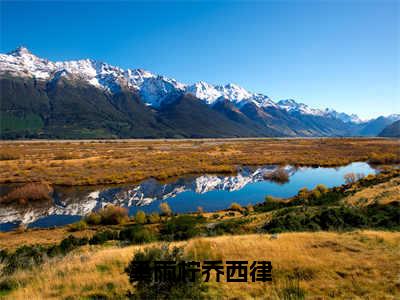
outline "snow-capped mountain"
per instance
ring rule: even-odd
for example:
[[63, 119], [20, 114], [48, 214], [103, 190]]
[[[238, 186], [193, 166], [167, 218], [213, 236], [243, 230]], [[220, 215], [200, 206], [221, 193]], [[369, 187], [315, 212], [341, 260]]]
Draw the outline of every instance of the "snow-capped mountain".
[[[89, 59], [53, 62], [34, 55], [27, 48], [21, 47], [7, 54], [0, 54], [0, 81], [2, 93], [2, 115], [14, 121], [9, 124], [20, 124], [16, 127], [3, 127], [1, 133], [1, 138], [50, 138], [54, 137], [75, 138], [120, 138], [145, 137], [149, 138], [180, 137], [241, 137], [274, 136], [338, 136], [375, 135], [397, 117], [383, 117], [366, 122], [359, 119], [357, 115], [350, 115], [330, 109], [315, 109], [291, 99], [275, 102], [265, 95], [251, 92], [236, 84], [215, 85], [202, 81], [192, 84], [185, 84], [171, 78], [140, 69], [124, 69], [101, 62]], [[26, 121], [27, 116], [35, 121]], [[29, 128], [30, 124], [36, 124], [34, 128]]]
[[325, 114], [331, 116], [331, 117], [339, 119], [346, 123], [350, 123], [349, 122], [360, 124], [359, 123], [365, 122], [368, 120], [362, 120], [355, 114], [349, 114], [351, 115], [342, 112], [338, 112], [334, 110], [327, 108], [326, 108], [324, 112]]
[[76, 79], [84, 81], [92, 85], [113, 93], [118, 92], [124, 88], [131, 89], [139, 91], [144, 102], [148, 105], [157, 108], [166, 100], [172, 96], [185, 93], [193, 95], [199, 99], [210, 105], [214, 104], [218, 99], [226, 99], [234, 103], [237, 107], [241, 107], [247, 103], [252, 103], [259, 107], [269, 107], [282, 108], [288, 111], [292, 111], [296, 110], [302, 113], [308, 114], [321, 115], [323, 114], [320, 110], [312, 109], [304, 104], [295, 102], [294, 100], [280, 100], [277, 105], [268, 96], [257, 93], [252, 93], [241, 87], [235, 84], [231, 83], [224, 85], [214, 85], [201, 81], [191, 85], [181, 83], [174, 79], [154, 74], [150, 72], [140, 69], [129, 69], [125, 70], [105, 63], [88, 59], [72, 61], [54, 62], [40, 58], [33, 54], [26, 47], [20, 47], [8, 54], [0, 54], [0, 74], [8, 73], [14, 75], [22, 77], [31, 77], [40, 80], [58, 81], [61, 78]]
[[324, 112], [318, 109], [314, 109], [310, 107], [303, 103], [299, 103], [292, 99], [287, 99], [285, 100], [280, 100], [280, 101], [276, 103], [283, 109], [289, 112], [296, 112], [309, 115], [313, 115], [320, 116], [324, 115]]

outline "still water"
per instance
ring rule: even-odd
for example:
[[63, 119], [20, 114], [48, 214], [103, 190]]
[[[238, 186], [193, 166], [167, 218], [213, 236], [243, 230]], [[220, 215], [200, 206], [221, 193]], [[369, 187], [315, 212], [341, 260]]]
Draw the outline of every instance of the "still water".
[[147, 213], [159, 210], [160, 202], [168, 202], [173, 211], [179, 213], [196, 211], [200, 206], [205, 211], [213, 211], [228, 208], [233, 201], [242, 205], [255, 204], [263, 201], [267, 195], [284, 198], [297, 194], [298, 190], [304, 187], [311, 189], [318, 184], [323, 184], [329, 187], [338, 186], [344, 183], [344, 175], [351, 172], [367, 175], [378, 172], [366, 163], [353, 163], [346, 166], [333, 168], [317, 168], [305, 167], [297, 168], [287, 165], [285, 169], [289, 176], [289, 182], [280, 184], [267, 180], [263, 177], [279, 167], [271, 165], [257, 168], [242, 167], [236, 175], [211, 175], [207, 174], [180, 178], [168, 183], [161, 183], [153, 179], [145, 180], [142, 184], [106, 187], [54, 187], [53, 201], [22, 205], [1, 205], [0, 210], [0, 231], [10, 230], [22, 223], [30, 227], [48, 227], [64, 225], [78, 221], [82, 216], [90, 212], [95, 211], [111, 203], [129, 208], [129, 214], [133, 214], [138, 210], [142, 210]]

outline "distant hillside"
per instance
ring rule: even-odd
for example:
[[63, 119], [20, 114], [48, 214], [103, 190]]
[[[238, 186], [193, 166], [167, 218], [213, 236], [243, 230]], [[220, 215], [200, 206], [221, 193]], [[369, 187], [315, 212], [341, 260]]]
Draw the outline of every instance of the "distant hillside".
[[400, 120], [397, 121], [391, 124], [386, 127], [380, 132], [379, 136], [384, 137], [396, 137], [400, 138]]

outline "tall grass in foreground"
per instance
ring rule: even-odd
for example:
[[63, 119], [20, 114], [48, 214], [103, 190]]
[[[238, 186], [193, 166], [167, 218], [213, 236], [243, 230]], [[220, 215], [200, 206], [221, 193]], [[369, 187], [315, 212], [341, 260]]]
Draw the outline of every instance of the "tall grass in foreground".
[[[364, 231], [338, 234], [327, 232], [305, 233], [281, 233], [277, 239], [271, 240], [268, 234], [258, 234], [235, 236], [224, 236], [209, 238], [198, 238], [188, 241], [171, 243], [171, 247], [185, 247], [185, 252], [196, 260], [212, 259], [235, 260], [271, 260], [273, 265], [273, 281], [269, 283], [209, 283], [207, 294], [208, 298], [225, 298], [246, 299], [251, 298], [282, 299], [286, 296], [303, 295], [307, 298], [374, 299], [398, 298], [400, 294], [397, 284], [398, 270], [396, 262], [400, 260], [400, 234], [395, 232]], [[11, 299], [86, 298], [123, 299], [127, 291], [135, 292], [135, 288], [130, 285], [128, 276], [124, 271], [135, 254], [149, 247], [160, 247], [159, 242], [148, 246], [112, 247], [95, 248], [85, 247], [81, 248], [62, 259], [48, 260], [42, 267], [29, 270], [22, 270], [10, 277], [12, 290], [6, 295]]]

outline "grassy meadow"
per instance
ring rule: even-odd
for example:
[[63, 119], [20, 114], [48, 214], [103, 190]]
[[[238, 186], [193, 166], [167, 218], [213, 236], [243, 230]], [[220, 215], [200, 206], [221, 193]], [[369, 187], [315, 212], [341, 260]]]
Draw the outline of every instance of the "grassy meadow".
[[[296, 299], [293, 289], [298, 288], [307, 299], [325, 299], [329, 298], [344, 299], [397, 299], [400, 295], [398, 273], [400, 266], [400, 232], [356, 231], [345, 233], [324, 232], [304, 233], [286, 233], [279, 235], [278, 239], [273, 239], [267, 234], [259, 234], [202, 238], [196, 238], [188, 241], [174, 242], [170, 246], [177, 245], [185, 247], [185, 251], [195, 252], [199, 260], [215, 257], [220, 259], [271, 260], [274, 268], [272, 283], [219, 283], [211, 282], [207, 284], [207, 293], [209, 298], [246, 299], [250, 298], [267, 299]], [[83, 247], [62, 259], [48, 261], [39, 268], [18, 271], [13, 277], [17, 287], [6, 296], [10, 299], [97, 299], [123, 299], [126, 292], [132, 289], [125, 274], [124, 269], [136, 251], [145, 247], [159, 246], [158, 242], [154, 244], [120, 247], [111, 244], [101, 247]]]
[[234, 173], [240, 165], [284, 164], [315, 166], [338, 166], [357, 161], [368, 161], [374, 163], [396, 163], [400, 161], [399, 153], [400, 141], [393, 139], [382, 139], [323, 138], [319, 139], [216, 139], [194, 140], [121, 140], [87, 141], [0, 141], [0, 183], [13, 183], [44, 182], [49, 184], [72, 185], [88, 185], [138, 182], [149, 177], [163, 180], [180, 175], [202, 173]]

